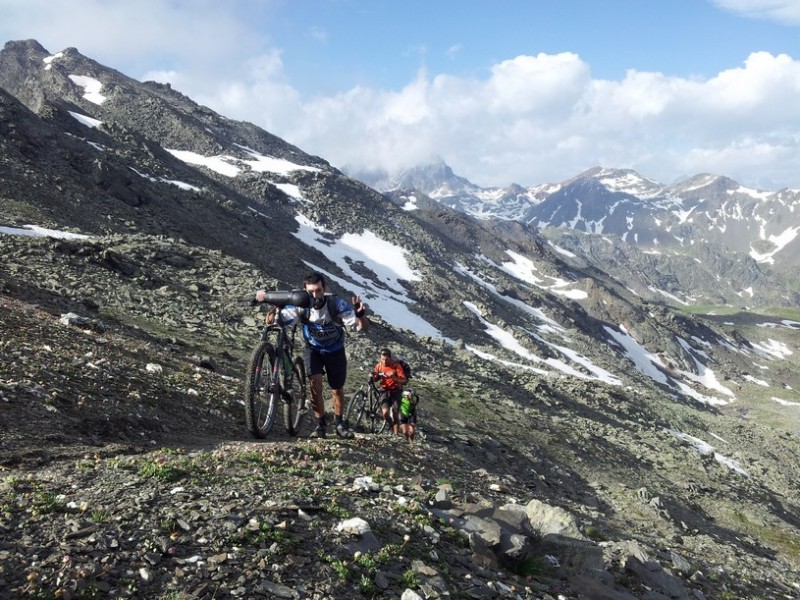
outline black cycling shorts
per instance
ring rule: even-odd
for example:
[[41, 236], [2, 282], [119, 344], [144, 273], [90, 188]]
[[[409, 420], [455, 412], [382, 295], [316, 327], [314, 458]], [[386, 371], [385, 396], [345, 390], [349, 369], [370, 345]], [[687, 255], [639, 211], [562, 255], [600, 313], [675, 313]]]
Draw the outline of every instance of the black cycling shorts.
[[346, 380], [347, 359], [344, 348], [328, 353], [321, 352], [310, 347], [306, 346], [304, 353], [305, 368], [309, 377], [318, 374], [326, 374], [329, 387], [333, 390], [339, 389], [344, 387]]
[[396, 390], [384, 390], [382, 395], [381, 402], [381, 406], [390, 406], [393, 404], [397, 404], [399, 407], [399, 403], [402, 396], [402, 389]]
[[408, 415], [404, 415], [401, 413], [399, 417], [399, 422], [402, 424], [417, 424], [417, 419], [416, 410]]

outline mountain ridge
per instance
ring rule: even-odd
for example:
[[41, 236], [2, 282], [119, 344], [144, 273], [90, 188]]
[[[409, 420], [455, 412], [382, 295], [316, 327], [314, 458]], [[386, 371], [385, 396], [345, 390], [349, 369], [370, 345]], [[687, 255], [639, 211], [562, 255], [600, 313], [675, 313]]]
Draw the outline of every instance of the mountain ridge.
[[[539, 228], [545, 236], [580, 259], [578, 264], [610, 269], [616, 278], [645, 298], [687, 304], [727, 304], [735, 306], [798, 306], [796, 270], [800, 260], [800, 225], [796, 216], [800, 198], [800, 190], [769, 192], [749, 190], [727, 177], [702, 173], [672, 185], [659, 184], [629, 169], [593, 168], [557, 184], [530, 187], [482, 188], [455, 174], [442, 162], [432, 166], [408, 170], [391, 180], [383, 179], [377, 188], [385, 193], [409, 195], [415, 191], [450, 207], [483, 220], [519, 221]], [[674, 282], [664, 289], [655, 289], [634, 272], [653, 269], [639, 261], [632, 268], [613, 259], [619, 245], [627, 255], [649, 253], [660, 255], [657, 278]], [[724, 271], [708, 270], [708, 264], [729, 264], [732, 257], [738, 271], [731, 282]], [[604, 241], [615, 249], [598, 256], [596, 252]], [[591, 239], [599, 235], [597, 244]]]
[[[581, 262], [571, 248], [528, 223], [474, 218], [420, 193], [400, 190], [383, 195], [250, 124], [230, 121], [163, 86], [126, 80], [124, 91], [114, 73], [69, 51], [67, 63], [86, 72], [46, 70], [60, 60], [28, 43], [5, 45], [0, 64], [27, 64], [23, 71], [0, 70], [0, 120], [5, 161], [0, 164], [0, 247], [4, 257], [0, 278], [3, 308], [81, 313], [124, 336], [120, 348], [134, 357], [129, 378], [114, 369], [102, 335], [74, 332], [54, 346], [64, 370], [51, 394], [35, 383], [47, 379], [35, 359], [45, 334], [28, 320], [4, 340], [3, 431], [27, 414], [16, 445], [3, 436], [4, 465], [22, 464], [3, 489], [8, 531], [39, 531], [31, 507], [36, 491], [20, 484], [26, 476], [40, 477], [24, 457], [40, 453], [57, 483], [59, 468], [73, 481], [69, 465], [40, 445], [43, 416], [53, 412], [51, 438], [70, 446], [62, 424], [81, 421], [80, 403], [120, 406], [113, 425], [77, 433], [81, 445], [119, 443], [115, 424], [131, 437], [138, 428], [167, 448], [187, 443], [166, 424], [190, 395], [188, 382], [196, 373], [204, 403], [221, 421], [210, 447], [246, 431], [236, 390], [262, 314], [247, 303], [256, 288], [294, 288], [308, 269], [322, 269], [338, 293], [362, 292], [374, 324], [367, 334], [349, 336], [350, 392], [383, 345], [401, 348], [414, 364], [416, 384], [428, 406], [421, 428], [420, 449], [430, 449], [435, 461], [416, 451], [412, 465], [432, 475], [417, 482], [413, 474], [391, 475], [389, 488], [423, 486], [413, 512], [431, 531], [403, 522], [408, 534], [463, 535], [463, 555], [448, 541], [439, 562], [416, 547], [417, 573], [446, 578], [444, 587], [401, 586], [364, 572], [390, 598], [415, 588], [430, 597], [467, 594], [451, 575], [466, 563], [499, 585], [475, 584], [475, 592], [532, 598], [561, 593], [566, 597], [662, 598], [780, 596], [792, 593], [800, 529], [792, 516], [797, 495], [797, 421], [790, 414], [800, 377], [788, 358], [797, 347], [794, 320], [753, 316], [702, 317], [676, 312], [667, 303], [645, 300], [597, 262]], [[493, 498], [486, 510], [541, 501], [581, 519], [553, 548], [533, 535], [523, 555], [540, 560], [552, 549], [561, 560], [526, 582], [498, 563], [496, 542], [458, 527], [457, 515], [425, 511], [444, 508], [446, 494], [433, 481], [455, 477], [459, 511], [486, 520], [478, 497]], [[299, 452], [315, 455], [320, 476], [356, 485], [356, 475], [378, 474], [361, 463], [360, 445], [391, 454], [397, 446], [361, 433], [354, 447], [289, 440], [278, 433], [265, 443], [240, 440], [237, 456], [259, 455], [261, 469], [281, 472], [280, 481], [296, 506], [306, 493], [287, 474], [286, 456]], [[320, 594], [327, 597], [369, 597], [350, 575], [337, 581], [330, 559], [295, 554], [293, 559], [327, 574]], [[181, 547], [222, 564], [240, 552], [215, 533], [216, 548], [207, 547], [188, 525]], [[293, 509], [287, 531], [306, 540], [305, 521], [334, 531], [336, 510], [307, 521]], [[325, 552], [355, 570], [348, 542], [335, 535]], [[168, 593], [163, 580], [140, 576], [136, 594]], [[241, 542], [252, 512], [237, 501], [234, 528]], [[288, 597], [312, 597], [310, 582], [282, 574], [292, 585]], [[134, 445], [144, 460], [175, 465], [169, 453]], [[36, 237], [29, 224], [80, 235], [70, 239]], [[18, 593], [25, 584], [16, 576], [0, 571], [0, 589]], [[164, 379], [142, 375], [150, 362], [170, 365]], [[95, 80], [108, 99], [100, 105], [83, 97]], [[136, 414], [136, 398], [146, 399], [147, 419], [125, 419], [126, 409]], [[382, 522], [398, 514], [375, 514], [361, 502], [350, 509]], [[212, 576], [199, 570], [181, 589], [187, 592]], [[94, 372], [118, 383], [98, 394]], [[147, 572], [167, 573], [175, 564], [159, 558]], [[343, 466], [320, 459], [326, 450], [348, 457]], [[326, 497], [321, 482], [302, 480], [316, 498]], [[663, 291], [664, 268], [646, 274]], [[381, 528], [384, 547], [404, 538]], [[746, 582], [730, 568], [738, 562], [750, 571]], [[193, 368], [215, 363], [219, 378]], [[204, 489], [187, 480], [191, 495], [202, 499]], [[96, 364], [80, 337], [105, 359]], [[210, 495], [225, 494], [203, 474]], [[113, 463], [101, 462], [97, 473], [113, 473]], [[43, 526], [59, 529], [57, 511]], [[260, 584], [246, 575], [245, 594]], [[131, 556], [133, 573], [147, 557]], [[246, 553], [259, 553], [259, 544], [243, 544]], [[92, 586], [109, 582], [90, 572]], [[43, 479], [38, 483], [49, 491], [59, 487]], [[496, 480], [503, 493], [481, 484]], [[466, 478], [453, 463], [477, 474]], [[423, 520], [423, 513], [451, 520]], [[206, 424], [187, 414], [200, 431]], [[620, 243], [613, 252], [634, 252]], [[18, 60], [32, 48], [32, 60]]]

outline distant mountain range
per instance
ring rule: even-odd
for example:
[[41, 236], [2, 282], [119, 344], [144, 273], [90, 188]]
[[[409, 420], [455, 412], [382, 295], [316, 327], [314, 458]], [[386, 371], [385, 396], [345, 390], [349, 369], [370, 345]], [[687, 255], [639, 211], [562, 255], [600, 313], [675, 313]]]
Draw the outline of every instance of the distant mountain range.
[[[667, 301], [690, 304], [707, 303], [798, 305], [797, 275], [800, 258], [800, 190], [763, 191], [746, 188], [724, 176], [700, 174], [674, 185], [665, 185], [642, 176], [632, 170], [595, 167], [566, 181], [523, 188], [515, 184], [505, 188], [483, 188], [456, 174], [442, 161], [406, 170], [396, 175], [353, 172], [353, 176], [383, 193], [396, 196], [417, 193], [481, 220], [514, 221], [537, 227], [558, 246], [579, 257], [581, 264], [599, 267], [646, 294], [642, 286]], [[625, 253], [625, 263], [616, 263], [614, 254]], [[644, 281], [637, 273], [648, 272]]]

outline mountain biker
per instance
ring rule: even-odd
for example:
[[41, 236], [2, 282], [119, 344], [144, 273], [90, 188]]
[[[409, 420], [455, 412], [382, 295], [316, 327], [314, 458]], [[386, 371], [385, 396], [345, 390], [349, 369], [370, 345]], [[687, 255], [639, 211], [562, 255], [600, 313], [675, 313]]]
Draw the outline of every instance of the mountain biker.
[[407, 388], [402, 393], [399, 410], [399, 416], [401, 431], [403, 435], [409, 442], [413, 443], [417, 420], [417, 414], [416, 409], [419, 398], [413, 389]]
[[402, 364], [392, 358], [391, 349], [383, 348], [380, 352], [380, 358], [373, 368], [372, 379], [380, 382], [380, 388], [384, 393], [381, 404], [382, 415], [387, 425], [387, 429], [397, 435], [399, 423], [391, 414], [390, 409], [394, 404], [396, 414], [399, 410], [399, 405], [403, 387], [408, 382]]
[[[326, 434], [326, 425], [323, 394], [323, 374], [327, 375], [327, 381], [332, 393], [335, 432], [340, 438], [353, 438], [354, 434], [343, 419], [344, 391], [347, 364], [344, 325], [363, 332], [368, 326], [369, 322], [365, 316], [367, 305], [357, 296], [352, 296], [352, 305], [339, 296], [326, 294], [327, 283], [323, 273], [313, 272], [304, 277], [304, 288], [311, 296], [312, 306], [308, 309], [289, 304], [281, 310], [281, 315], [288, 325], [303, 323], [302, 332], [305, 340], [304, 359], [310, 382], [313, 409], [317, 422], [317, 428], [309, 435], [316, 438], [324, 438]], [[264, 301], [265, 290], [259, 290], [256, 294], [256, 301]], [[268, 322], [274, 319], [274, 313], [268, 316]]]

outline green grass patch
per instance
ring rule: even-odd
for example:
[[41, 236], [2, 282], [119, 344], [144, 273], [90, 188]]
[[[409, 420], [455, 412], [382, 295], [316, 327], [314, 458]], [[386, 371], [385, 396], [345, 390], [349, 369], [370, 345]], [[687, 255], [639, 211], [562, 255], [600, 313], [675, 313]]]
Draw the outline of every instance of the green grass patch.
[[336, 573], [338, 578], [343, 582], [347, 581], [350, 573], [349, 569], [346, 563], [330, 554], [320, 550], [318, 553], [319, 558], [330, 565]]
[[111, 512], [107, 510], [101, 509], [96, 509], [90, 512], [89, 517], [92, 522], [99, 523], [103, 523], [108, 522], [111, 518]]
[[741, 312], [741, 307], [736, 307], [728, 305], [682, 305], [678, 307], [673, 307], [679, 312], [697, 315], [731, 315]]
[[4, 219], [13, 220], [26, 223], [40, 223], [46, 219], [38, 208], [26, 202], [15, 200], [4, 196], [0, 199], [2, 200], [3, 210], [1, 215]]
[[584, 533], [590, 540], [597, 542], [605, 541], [607, 539], [602, 533], [599, 529], [593, 526], [587, 526]]
[[687, 306], [674, 307], [679, 312], [696, 315], [723, 316], [731, 317], [731, 321], [749, 323], [760, 318], [777, 318], [796, 321], [800, 322], [800, 309], [789, 307], [757, 307], [742, 311], [742, 307], [726, 305], [691, 305]]
[[248, 526], [238, 532], [234, 542], [243, 545], [277, 544], [282, 553], [287, 553], [292, 544], [290, 537], [286, 531], [275, 529], [269, 522], [262, 522], [255, 526]]
[[544, 575], [547, 568], [544, 561], [539, 556], [528, 556], [513, 567], [512, 572], [523, 577], [540, 577]]
[[729, 526], [736, 531], [749, 536], [796, 562], [800, 559], [800, 537], [789, 527], [783, 528], [764, 522], [757, 516], [750, 515], [746, 510], [734, 510], [719, 517], [720, 523], [724, 526]]
[[407, 588], [413, 589], [417, 589], [419, 586], [419, 577], [417, 573], [412, 569], [407, 569], [402, 575], [400, 579], [401, 585]]
[[147, 460], [141, 465], [138, 472], [140, 476], [147, 478], [153, 478], [167, 482], [172, 482], [180, 480], [188, 476], [188, 471], [179, 467], [156, 460]]
[[365, 574], [361, 574], [359, 578], [359, 588], [360, 592], [366, 596], [371, 597], [376, 593], [377, 587], [372, 578]]
[[65, 507], [64, 502], [57, 495], [52, 492], [39, 490], [33, 493], [33, 506], [38, 513], [43, 514], [47, 514], [63, 512]]
[[776, 317], [783, 319], [791, 320], [800, 322], [800, 309], [788, 308], [769, 308], [764, 311], [765, 315]]

